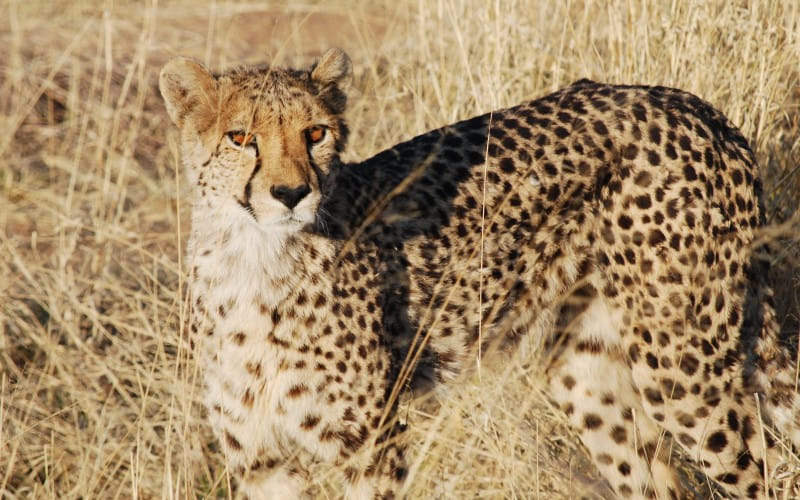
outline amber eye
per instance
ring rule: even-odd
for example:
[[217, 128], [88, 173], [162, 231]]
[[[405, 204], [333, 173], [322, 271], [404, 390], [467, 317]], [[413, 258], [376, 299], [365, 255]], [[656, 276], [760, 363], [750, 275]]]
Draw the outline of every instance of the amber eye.
[[230, 131], [227, 135], [232, 142], [237, 146], [242, 147], [253, 145], [255, 144], [255, 139], [254, 135], [245, 133], [244, 131]]
[[307, 129], [306, 132], [307, 139], [310, 144], [316, 144], [322, 141], [326, 134], [326, 128], [320, 125], [316, 125]]

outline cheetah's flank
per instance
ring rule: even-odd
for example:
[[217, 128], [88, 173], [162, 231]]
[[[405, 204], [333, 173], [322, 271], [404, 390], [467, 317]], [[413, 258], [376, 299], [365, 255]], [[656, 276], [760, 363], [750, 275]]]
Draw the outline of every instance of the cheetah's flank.
[[553, 354], [548, 373], [551, 397], [565, 411], [598, 467], [620, 497], [681, 497], [681, 486], [661, 438], [665, 433], [731, 496], [767, 498], [764, 477], [778, 461], [777, 443], [761, 433], [762, 421], [800, 445], [800, 405], [787, 352], [780, 345], [770, 289], [765, 281], [768, 249], [755, 238], [764, 221], [757, 167], [746, 141], [724, 116], [696, 96], [670, 88], [610, 85], [583, 80], [545, 97], [428, 132], [357, 164], [344, 164], [338, 160], [347, 138], [343, 84], [351, 69], [346, 54], [331, 48], [310, 70], [241, 67], [216, 75], [189, 59], [174, 59], [161, 72], [160, 87], [170, 117], [181, 130], [182, 158], [194, 190], [189, 253], [192, 303], [191, 334], [206, 379], [209, 417], [243, 493], [253, 498], [288, 498], [303, 494], [308, 466], [319, 461], [343, 467], [352, 497], [394, 497], [405, 477], [403, 428], [393, 415], [400, 387], [426, 388], [444, 383], [473, 361], [479, 349], [510, 344], [518, 334], [536, 335]]

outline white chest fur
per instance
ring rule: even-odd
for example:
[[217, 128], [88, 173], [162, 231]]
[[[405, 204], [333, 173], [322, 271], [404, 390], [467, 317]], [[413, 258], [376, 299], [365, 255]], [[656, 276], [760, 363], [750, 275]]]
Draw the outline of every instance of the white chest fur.
[[[288, 300], [313, 269], [308, 269], [303, 253], [305, 239], [315, 238], [302, 232], [290, 237], [285, 231], [268, 232], [235, 211], [231, 214], [215, 213], [214, 225], [209, 223], [208, 215], [196, 210], [189, 247], [189, 262], [192, 270], [191, 289], [193, 304], [193, 321], [200, 326], [196, 334], [196, 350], [206, 384], [206, 402], [211, 423], [223, 444], [227, 439], [229, 465], [245, 465], [255, 460], [262, 449], [285, 450], [296, 448], [291, 433], [284, 432], [291, 422], [297, 422], [314, 402], [299, 398], [290, 405], [285, 404], [286, 395], [294, 387], [311, 386], [319, 375], [307, 370], [297, 369], [295, 347], [314, 332], [283, 314], [292, 305]], [[205, 231], [209, 227], [228, 227], [222, 231]], [[325, 251], [325, 245], [315, 244], [317, 250]], [[220, 217], [231, 223], [227, 225], [221, 224]]]

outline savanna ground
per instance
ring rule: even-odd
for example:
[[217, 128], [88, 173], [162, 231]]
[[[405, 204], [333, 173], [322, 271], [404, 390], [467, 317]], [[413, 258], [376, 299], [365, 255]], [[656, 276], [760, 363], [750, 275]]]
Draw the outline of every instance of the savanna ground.
[[[766, 207], [772, 226], [764, 235], [774, 240], [773, 275], [785, 339], [796, 348], [800, 296], [800, 1], [567, 1], [405, 0], [244, 3], [6, 0], [0, 3], [0, 498], [200, 498], [229, 496], [231, 490], [223, 459], [203, 420], [197, 371], [189, 355], [181, 319], [186, 309], [181, 256], [188, 225], [187, 189], [178, 167], [175, 135], [156, 90], [157, 70], [171, 55], [189, 55], [217, 68], [246, 61], [307, 65], [328, 46], [342, 46], [355, 64], [348, 115], [352, 133], [347, 160], [363, 158], [433, 127], [542, 95], [582, 77], [624, 83], [655, 83], [684, 88], [709, 100], [739, 125], [756, 150], [766, 184]], [[409, 496], [431, 498], [598, 498], [610, 495], [561, 415], [544, 396], [541, 358], [529, 347], [492, 369], [478, 368], [432, 416], [419, 404], [404, 408], [404, 417], [415, 422]], [[337, 475], [321, 469], [316, 476], [321, 498], [335, 497]], [[800, 462], [789, 450], [774, 484]], [[701, 497], [710, 493], [690, 471], [686, 479]]]

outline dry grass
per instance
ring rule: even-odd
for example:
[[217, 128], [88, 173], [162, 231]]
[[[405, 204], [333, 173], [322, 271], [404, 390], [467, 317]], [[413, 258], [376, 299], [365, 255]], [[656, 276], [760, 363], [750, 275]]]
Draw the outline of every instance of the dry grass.
[[[582, 76], [616, 82], [657, 83], [684, 88], [708, 99], [739, 124], [757, 151], [766, 180], [768, 213], [774, 225], [776, 282], [780, 316], [789, 341], [796, 346], [800, 305], [800, 80], [800, 2], [590, 0], [562, 2], [415, 0], [252, 4], [214, 2], [199, 6], [191, 2], [52, 2], [12, 0], [0, 5], [0, 498], [146, 498], [225, 497], [231, 491], [221, 456], [202, 420], [196, 373], [182, 336], [183, 290], [180, 249], [187, 229], [185, 191], [177, 166], [175, 137], [154, 86], [159, 66], [174, 53], [194, 56], [215, 67], [266, 60], [304, 65], [329, 44], [349, 51], [356, 65], [349, 118], [353, 131], [348, 159], [362, 158], [429, 128], [546, 93]], [[412, 497], [601, 497], [609, 494], [561, 417], [542, 394], [542, 370], [528, 347], [497, 369], [476, 371], [430, 419], [420, 404], [403, 409], [408, 419], [416, 422]], [[323, 491], [335, 478], [323, 473], [319, 480]]]

